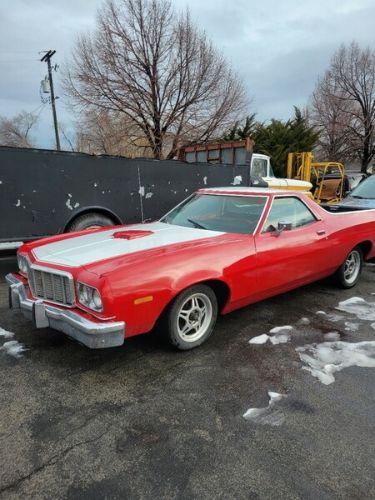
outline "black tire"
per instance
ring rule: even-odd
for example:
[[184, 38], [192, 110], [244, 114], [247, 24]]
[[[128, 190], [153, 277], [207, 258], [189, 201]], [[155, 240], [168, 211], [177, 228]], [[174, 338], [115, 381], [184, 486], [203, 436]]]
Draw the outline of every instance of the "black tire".
[[71, 232], [84, 230], [97, 227], [101, 227], [112, 226], [116, 223], [109, 217], [100, 213], [94, 212], [90, 212], [77, 217], [69, 226], [67, 232]]
[[[163, 329], [169, 343], [179, 350], [190, 350], [200, 345], [207, 340], [212, 333], [217, 319], [218, 311], [218, 305], [216, 296], [214, 292], [209, 286], [203, 285], [195, 285], [180, 293], [171, 304], [166, 312], [165, 320], [163, 325]], [[188, 341], [189, 333], [182, 335], [181, 330], [181, 323], [185, 320], [180, 316], [181, 311], [186, 314], [184, 307], [189, 305], [189, 300], [193, 300], [194, 297], [200, 305], [207, 306], [207, 317], [201, 320], [203, 321], [201, 332], [196, 331], [196, 336], [192, 331], [191, 336]], [[190, 315], [194, 313], [200, 315], [196, 310], [192, 309]], [[200, 320], [197, 318], [197, 325]]]
[[[362, 269], [363, 265], [363, 253], [361, 248], [358, 246], [350, 251], [344, 262], [336, 272], [334, 275], [334, 280], [337, 285], [342, 288], [347, 289], [354, 287], [358, 282], [361, 276]], [[351, 276], [348, 267], [349, 263], [352, 262], [353, 257], [355, 262], [352, 275]]]

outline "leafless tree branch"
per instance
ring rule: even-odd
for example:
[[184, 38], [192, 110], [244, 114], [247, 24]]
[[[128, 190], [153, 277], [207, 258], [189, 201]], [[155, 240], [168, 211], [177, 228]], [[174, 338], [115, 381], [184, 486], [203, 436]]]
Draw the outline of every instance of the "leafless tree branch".
[[22, 110], [19, 114], [11, 118], [8, 118], [0, 116], [0, 145], [15, 147], [19, 147], [30, 148], [34, 146], [30, 134], [32, 129], [36, 124], [38, 119], [37, 115]]
[[172, 157], [180, 143], [209, 139], [219, 134], [243, 113], [246, 103], [244, 88], [223, 57], [212, 45], [204, 34], [194, 26], [188, 12], [177, 16], [168, 0], [107, 0], [99, 13], [96, 32], [79, 37], [72, 56], [71, 70], [66, 73], [65, 88], [75, 104], [88, 110], [92, 109], [121, 114], [141, 132], [149, 143], [155, 157]]
[[375, 51], [368, 48], [362, 49], [354, 41], [349, 47], [341, 46], [332, 59], [330, 67], [317, 85], [312, 97], [312, 117], [321, 132], [320, 147], [329, 159], [344, 160], [358, 159], [361, 163], [362, 171], [366, 171], [369, 164], [375, 156]]

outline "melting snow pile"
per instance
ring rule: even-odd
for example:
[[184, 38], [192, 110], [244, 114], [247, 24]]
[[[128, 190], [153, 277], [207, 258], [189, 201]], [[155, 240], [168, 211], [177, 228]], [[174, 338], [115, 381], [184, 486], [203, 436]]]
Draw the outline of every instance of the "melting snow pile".
[[340, 303], [336, 309], [355, 315], [358, 319], [362, 320], [371, 321], [375, 321], [375, 302], [368, 302], [364, 299], [360, 297], [353, 297]]
[[246, 420], [250, 420], [254, 422], [262, 425], [266, 425], [279, 426], [284, 422], [285, 416], [283, 412], [279, 409], [275, 408], [276, 403], [277, 403], [287, 396], [272, 391], [268, 391], [269, 398], [269, 403], [267, 407], [263, 408], [251, 408], [246, 411], [243, 416]]
[[[4, 344], [0, 347], [0, 351], [5, 351], [7, 354], [16, 358], [20, 358], [22, 357], [22, 353], [26, 350], [23, 344], [22, 344], [15, 340], [11, 340], [11, 341], [4, 342]], [[14, 333], [7, 331], [0, 327], [0, 337], [3, 337], [5, 339], [9, 339], [14, 337]]]
[[297, 351], [303, 364], [302, 368], [308, 371], [315, 377], [319, 379], [323, 384], [328, 385], [335, 381], [334, 373], [346, 368], [354, 366], [363, 367], [375, 367], [375, 341], [367, 341], [355, 343], [351, 343], [339, 341], [333, 342], [324, 342], [320, 344], [312, 344], [296, 348]]
[[328, 314], [324, 311], [320, 310], [315, 313], [318, 315], [323, 316], [329, 320], [330, 321], [334, 322], [338, 322], [342, 320], [343, 318], [343, 316], [338, 314]]
[[254, 337], [248, 342], [251, 344], [263, 344], [267, 342], [270, 337], [266, 334], [263, 334], [256, 337]]
[[22, 344], [17, 341], [13, 340], [14, 341], [9, 341], [4, 343], [1, 347], [0, 349], [1, 349], [5, 350], [7, 354], [14, 357], [18, 359], [22, 357], [22, 353], [26, 350], [23, 344]]
[[293, 327], [289, 325], [284, 325], [286, 326], [275, 327], [271, 329], [269, 333], [275, 334], [271, 336], [267, 334], [263, 334], [254, 338], [250, 339], [249, 344], [265, 344], [268, 340], [274, 345], [283, 343], [287, 343], [291, 338], [291, 330], [293, 330]]
[[12, 338], [14, 335], [14, 333], [4, 330], [1, 326], [0, 328], [0, 337], [8, 338]]
[[305, 325], [303, 326], [310, 325], [310, 319], [306, 317], [302, 317], [298, 322], [299, 325]]

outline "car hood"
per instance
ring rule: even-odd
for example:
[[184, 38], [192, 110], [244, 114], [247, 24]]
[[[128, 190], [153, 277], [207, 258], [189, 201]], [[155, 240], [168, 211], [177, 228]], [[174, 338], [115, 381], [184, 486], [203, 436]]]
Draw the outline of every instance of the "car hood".
[[349, 195], [341, 201], [339, 205], [345, 207], [351, 207], [359, 209], [375, 209], [375, 199], [361, 198], [356, 198], [352, 197]]
[[84, 267], [100, 261], [142, 252], [163, 247], [218, 237], [225, 233], [192, 228], [188, 228], [159, 222], [145, 224], [141, 224], [123, 227], [118, 227], [86, 234], [50, 243], [43, 244], [34, 248], [33, 253], [37, 261], [55, 265], [74, 267]]

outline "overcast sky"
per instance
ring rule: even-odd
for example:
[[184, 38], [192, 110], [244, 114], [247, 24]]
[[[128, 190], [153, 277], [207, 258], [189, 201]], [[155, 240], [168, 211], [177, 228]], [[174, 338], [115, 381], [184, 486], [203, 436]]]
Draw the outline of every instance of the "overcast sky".
[[[188, 6], [194, 19], [224, 53], [245, 82], [249, 97], [253, 99], [250, 111], [257, 111], [258, 119], [287, 118], [292, 114], [293, 105], [304, 106], [307, 102], [319, 74], [323, 73], [335, 49], [342, 43], [348, 43], [355, 38], [361, 45], [374, 45], [375, 0], [209, 0], [172, 0], [178, 10]], [[53, 132], [50, 106], [41, 107], [39, 91], [40, 82], [46, 73], [45, 64], [41, 63], [38, 51], [52, 49], [57, 51], [54, 61], [60, 65], [67, 61], [76, 35], [91, 29], [95, 26], [95, 17], [102, 0], [0, 0], [0, 114], [10, 116], [23, 110], [40, 112], [40, 124], [35, 134], [39, 147], [53, 147]], [[62, 96], [57, 102], [58, 117], [68, 131], [72, 124], [72, 118], [64, 104]], [[55, 75], [57, 95], [62, 94], [59, 90], [59, 71]]]

